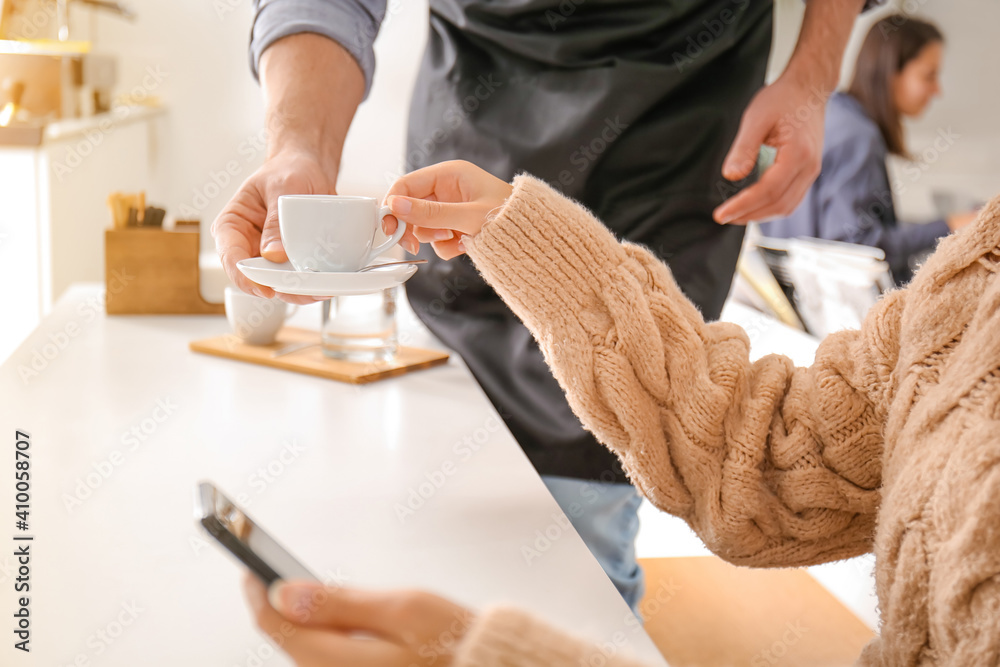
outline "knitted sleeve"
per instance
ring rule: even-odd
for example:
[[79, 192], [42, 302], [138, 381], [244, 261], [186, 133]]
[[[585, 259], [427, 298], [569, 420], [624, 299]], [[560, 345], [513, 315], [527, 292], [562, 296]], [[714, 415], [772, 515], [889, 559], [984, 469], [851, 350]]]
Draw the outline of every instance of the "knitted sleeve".
[[588, 211], [531, 176], [517, 176], [511, 196], [477, 236], [467, 240], [468, 252], [483, 276], [532, 331], [575, 413], [596, 437], [619, 456], [631, 480], [657, 508], [684, 518], [712, 551], [732, 563], [756, 566], [800, 566], [849, 557], [871, 550], [881, 479], [882, 426], [897, 349], [898, 322], [905, 292], [892, 292], [872, 310], [861, 330], [830, 335], [819, 347], [812, 368], [795, 368], [787, 357], [772, 355], [750, 364], [748, 335], [731, 323], [706, 324], [695, 306], [679, 291], [667, 267], [640, 246], [619, 242]]

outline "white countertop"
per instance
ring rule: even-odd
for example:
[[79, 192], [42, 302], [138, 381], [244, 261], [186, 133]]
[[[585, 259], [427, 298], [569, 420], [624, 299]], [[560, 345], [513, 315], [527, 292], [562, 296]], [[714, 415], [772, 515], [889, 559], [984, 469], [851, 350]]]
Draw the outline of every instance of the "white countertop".
[[[461, 361], [360, 387], [193, 353], [187, 342], [228, 331], [223, 316], [105, 316], [100, 285], [72, 286], [42, 323], [0, 368], [5, 477], [11, 475], [15, 429], [31, 434], [32, 654], [14, 652], [9, 629], [0, 654], [2, 664], [58, 665], [81, 664], [108, 666], [247, 665], [270, 652], [243, 607], [239, 568], [195, 528], [192, 505], [194, 482], [209, 478], [234, 497], [242, 494], [249, 513], [323, 578], [337, 572], [350, 585], [382, 588], [415, 587], [429, 589], [476, 608], [497, 601], [513, 602], [594, 641], [611, 641], [621, 632], [630, 650], [651, 664], [664, 664], [646, 634], [631, 624], [630, 612], [576, 533], [559, 528], [560, 510]], [[12, 610], [13, 490], [5, 481], [0, 496], [6, 519], [0, 535], [0, 614], [10, 622]], [[530, 565], [522, 552], [547, 531], [560, 533]], [[300, 309], [291, 324], [317, 328], [318, 305]], [[412, 515], [401, 519], [398, 511], [421, 486], [426, 497]], [[408, 318], [409, 344], [434, 345], [429, 335]], [[112, 639], [117, 621], [136, 617]], [[280, 654], [262, 664], [289, 665]], [[87, 497], [69, 509], [66, 503], [74, 494]], [[35, 364], [37, 375], [21, 376]]]

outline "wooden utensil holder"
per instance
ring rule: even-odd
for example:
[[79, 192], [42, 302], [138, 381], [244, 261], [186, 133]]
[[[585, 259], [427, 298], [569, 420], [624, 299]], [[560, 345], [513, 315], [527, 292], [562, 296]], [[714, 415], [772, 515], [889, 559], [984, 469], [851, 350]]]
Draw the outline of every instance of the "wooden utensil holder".
[[111, 314], [225, 314], [224, 304], [209, 303], [202, 298], [200, 291], [199, 253], [200, 249], [198, 226], [186, 225], [175, 230], [132, 228], [118, 230], [108, 229], [105, 234], [106, 313]]

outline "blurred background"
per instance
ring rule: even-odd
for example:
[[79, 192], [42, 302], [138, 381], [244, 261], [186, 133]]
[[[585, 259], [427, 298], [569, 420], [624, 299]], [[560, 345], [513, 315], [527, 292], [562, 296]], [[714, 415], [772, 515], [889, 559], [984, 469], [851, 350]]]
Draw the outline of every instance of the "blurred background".
[[[122, 5], [79, 0], [2, 0], [1, 98], [7, 107], [20, 94], [20, 109], [7, 110], [36, 129], [0, 127], [0, 271], [9, 300], [5, 325], [0, 332], [0, 359], [6, 358], [72, 281], [104, 281], [104, 230], [110, 226], [109, 193], [145, 191], [146, 203], [164, 210], [168, 227], [178, 218], [201, 221], [202, 296], [217, 303], [226, 280], [215, 260], [209, 225], [239, 185], [265, 159], [261, 93], [250, 72], [247, 50], [252, 15], [251, 0], [123, 0]], [[962, 202], [985, 201], [997, 192], [1000, 180], [1000, 134], [993, 111], [1000, 106], [1000, 87], [993, 85], [992, 29], [1000, 22], [1000, 4], [990, 1], [896, 0], [860, 18], [843, 65], [844, 81], [849, 78], [861, 37], [878, 17], [895, 10], [927, 18], [938, 24], [948, 40], [941, 79], [944, 93], [920, 120], [908, 124], [908, 145], [921, 160], [914, 170], [895, 158], [891, 164], [904, 186], [895, 193], [899, 217], [921, 220], [937, 216], [943, 192]], [[357, 114], [347, 139], [338, 188], [341, 193], [380, 196], [401, 170], [409, 98], [427, 31], [425, 0], [390, 0], [386, 20], [376, 42], [377, 70], [372, 92]], [[771, 78], [781, 71], [795, 43], [804, 5], [800, 0], [777, 0]], [[941, 132], [955, 139], [944, 151], [932, 148]], [[44, 75], [37, 67], [40, 61], [63, 62]], [[56, 46], [62, 29], [69, 41]], [[29, 105], [49, 111], [32, 115]]]

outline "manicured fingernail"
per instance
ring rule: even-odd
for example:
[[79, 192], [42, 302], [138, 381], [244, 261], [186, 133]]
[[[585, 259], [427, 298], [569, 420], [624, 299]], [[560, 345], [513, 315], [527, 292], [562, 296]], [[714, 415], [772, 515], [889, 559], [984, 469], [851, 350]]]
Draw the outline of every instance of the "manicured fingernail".
[[419, 245], [416, 241], [411, 239], [408, 239], [403, 242], [405, 248], [410, 254], [415, 255], [419, 253]]
[[404, 198], [397, 196], [392, 196], [389, 205], [391, 210], [402, 215], [408, 214], [412, 209], [412, 205], [410, 201]]
[[466, 243], [467, 235], [462, 235], [459, 240], [457, 244], [459, 251], [464, 253], [467, 252]]
[[281, 242], [277, 239], [272, 239], [262, 248], [262, 252], [266, 252], [279, 251], [281, 248]]
[[433, 238], [436, 241], [442, 241], [449, 240], [454, 238], [454, 232], [450, 230], [439, 229], [434, 231]]

